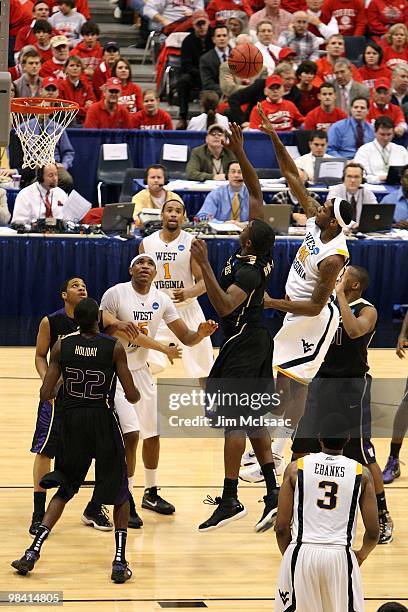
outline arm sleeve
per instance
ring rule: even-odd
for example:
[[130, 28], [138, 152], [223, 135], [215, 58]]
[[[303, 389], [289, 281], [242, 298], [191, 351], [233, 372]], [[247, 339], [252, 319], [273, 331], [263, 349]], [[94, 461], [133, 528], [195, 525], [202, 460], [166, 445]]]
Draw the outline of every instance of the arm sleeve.
[[30, 223], [31, 220], [28, 211], [30, 203], [26, 202], [24, 190], [23, 190], [16, 196], [15, 204], [13, 212], [12, 223], [23, 224]]
[[58, 146], [60, 151], [60, 162], [64, 167], [67, 170], [72, 166], [74, 158], [75, 153], [68, 136], [65, 130], [61, 134], [60, 142], [59, 140]]
[[219, 194], [217, 194], [216, 190], [211, 192], [207, 195], [201, 208], [198, 212], [196, 216], [205, 215], [212, 216], [213, 220], [217, 220], [216, 218], [218, 206], [217, 201]]
[[249, 294], [259, 286], [261, 279], [261, 274], [259, 270], [248, 264], [249, 265], [242, 266], [235, 275], [234, 284], [244, 291], [245, 293]]
[[200, 161], [199, 157], [193, 149], [190, 159], [187, 164], [186, 171], [186, 176], [187, 180], [202, 181], [208, 180], [212, 179], [212, 174], [200, 171]]
[[204, 56], [200, 60], [200, 74], [202, 85], [202, 90], [212, 90], [216, 92], [220, 97], [221, 91], [219, 83], [219, 78], [215, 79], [212, 68], [210, 64]]
[[335, 156], [339, 156], [340, 138], [339, 129], [336, 124], [332, 124], [328, 130], [328, 145], [327, 154]]
[[256, 106], [254, 106], [250, 114], [249, 121], [249, 128], [259, 130], [259, 126], [261, 125], [261, 119], [258, 110]]
[[157, 14], [162, 14], [164, 9], [164, 3], [160, 0], [147, 0], [149, 1], [145, 3], [143, 11], [143, 15], [148, 18], [151, 19]]
[[168, 295], [166, 294], [162, 294], [165, 298], [165, 307], [163, 313], [163, 319], [166, 324], [172, 323], [174, 321], [181, 318], [175, 306]]
[[353, 36], [365, 36], [366, 24], [370, 22], [370, 30], [375, 30], [372, 26], [372, 22], [370, 20], [369, 11], [369, 7], [367, 10], [367, 16], [366, 14], [366, 10], [363, 3], [358, 2], [359, 9], [356, 18], [355, 30]]
[[318, 29], [322, 36], [326, 39], [335, 34], [338, 34], [339, 32], [338, 24], [336, 19], [333, 15], [328, 24], [326, 24], [322, 23], [319, 27]]
[[173, 125], [171, 117], [166, 111], [165, 113], [166, 117], [165, 118], [165, 130], [173, 130]]
[[97, 119], [97, 110], [93, 105], [89, 107], [87, 111], [85, 120], [84, 125], [85, 128], [99, 128], [99, 125]]
[[312, 130], [316, 129], [316, 124], [312, 117], [313, 117], [312, 112], [311, 110], [306, 116], [304, 122], [303, 129], [308, 130]]
[[109, 312], [114, 316], [117, 316], [118, 308], [118, 296], [115, 287], [112, 287], [106, 291], [102, 297], [100, 304], [100, 310], [105, 310]]

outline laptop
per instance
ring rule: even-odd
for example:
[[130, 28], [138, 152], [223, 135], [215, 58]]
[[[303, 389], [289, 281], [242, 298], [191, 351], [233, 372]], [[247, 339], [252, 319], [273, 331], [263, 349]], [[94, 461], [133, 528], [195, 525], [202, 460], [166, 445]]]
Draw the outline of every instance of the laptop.
[[358, 228], [358, 232], [366, 233], [370, 232], [389, 231], [391, 228], [393, 221], [393, 217], [395, 208], [395, 204], [363, 204]]
[[315, 164], [314, 183], [328, 185], [333, 185], [341, 183], [343, 179], [344, 168], [349, 160], [343, 158], [317, 157], [315, 160]]
[[277, 234], [288, 234], [288, 230], [290, 225], [291, 220], [292, 208], [290, 205], [278, 204], [268, 204], [264, 206], [264, 220], [270, 225]]
[[407, 166], [389, 166], [388, 173], [385, 182], [386, 184], [395, 185], [399, 185], [402, 173], [402, 170]]
[[101, 225], [102, 229], [105, 233], [112, 233], [127, 234], [128, 229], [133, 221], [134, 203], [114, 203], [112, 204], [107, 204], [104, 208]]

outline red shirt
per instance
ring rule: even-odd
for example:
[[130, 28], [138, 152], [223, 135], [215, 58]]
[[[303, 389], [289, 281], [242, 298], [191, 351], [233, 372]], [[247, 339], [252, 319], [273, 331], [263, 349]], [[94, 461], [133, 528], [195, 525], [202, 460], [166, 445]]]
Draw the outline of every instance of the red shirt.
[[388, 46], [383, 49], [384, 53], [383, 59], [383, 63], [391, 70], [395, 67], [400, 64], [408, 64], [408, 50], [407, 45], [403, 51], [399, 53], [394, 50], [391, 46]]
[[298, 104], [299, 111], [305, 116], [312, 110], [317, 107], [320, 103], [316, 95], [319, 93], [319, 88], [314, 86], [313, 85], [311, 90], [303, 90], [299, 89], [301, 94], [301, 98]]
[[[315, 61], [318, 69], [315, 79], [313, 81], [313, 85], [318, 86], [325, 81], [333, 82], [335, 79], [334, 69], [333, 65], [329, 62], [326, 56], [324, 56]], [[360, 83], [362, 80], [359, 71], [354, 64], [351, 64], [352, 79]]]
[[165, 110], [159, 109], [157, 113], [153, 116], [147, 115], [144, 109], [137, 112], [131, 117], [132, 125], [133, 129], [148, 130], [173, 130], [172, 121], [170, 116]]
[[70, 55], [75, 55], [81, 58], [85, 69], [89, 67], [94, 70], [98, 67], [102, 60], [103, 50], [100, 44], [96, 43], [95, 47], [91, 49], [87, 47], [83, 41], [79, 43], [71, 50]]
[[47, 61], [52, 59], [52, 49], [50, 44], [48, 49], [41, 49], [37, 43], [34, 46], [38, 52], [41, 58], [42, 63], [44, 63]]
[[111, 77], [111, 69], [103, 60], [95, 69], [92, 79], [92, 83], [96, 99], [100, 99], [102, 96], [102, 92], [101, 87], [106, 83], [107, 79]]
[[398, 105], [390, 104], [385, 105], [383, 109], [378, 108], [377, 104], [372, 101], [370, 103], [369, 112], [366, 120], [372, 124], [373, 124], [378, 117], [382, 116], [386, 116], [390, 117], [394, 124], [394, 127], [401, 123], [405, 123], [405, 119], [401, 109]]
[[376, 79], [383, 78], [391, 79], [391, 70], [384, 65], [382, 65], [376, 69], [370, 68], [363, 66], [358, 69], [360, 76], [366, 86], [371, 90], [374, 86], [374, 82]]
[[124, 88], [122, 85], [122, 90], [121, 94], [119, 98], [119, 103], [127, 108], [129, 113], [135, 113], [138, 111], [143, 109], [143, 93], [141, 87], [133, 82], [129, 81]]
[[61, 79], [65, 79], [64, 66], [65, 62], [61, 63], [56, 63], [53, 58], [48, 60], [41, 66], [40, 75], [42, 77], [50, 77], [50, 76]]
[[91, 85], [86, 80], [80, 80], [76, 87], [68, 78], [59, 85], [59, 97], [68, 100], [73, 101], [78, 103], [80, 108], [76, 117], [80, 123], [84, 122], [87, 110], [85, 103], [90, 100], [90, 101], [95, 102], [95, 96]]
[[280, 6], [281, 9], [285, 10], [290, 13], [293, 13], [297, 11], [305, 11], [307, 7], [306, 2], [305, 0], [282, 0]]
[[330, 15], [335, 17], [337, 20], [339, 28], [339, 33], [345, 36], [359, 36], [364, 35], [366, 27], [366, 14], [363, 1], [361, 0], [326, 0], [323, 6], [323, 9], [328, 11]]
[[33, 3], [29, 0], [10, 0], [10, 8], [9, 31], [10, 36], [17, 36], [20, 29], [30, 25], [33, 19], [32, 11], [33, 7]]
[[115, 111], [111, 114], [105, 107], [105, 100], [101, 100], [94, 103], [88, 108], [84, 124], [84, 128], [111, 129], [129, 129], [132, 127], [131, 123], [131, 119], [127, 109], [119, 105]]
[[[402, 23], [407, 25], [408, 19], [408, 10], [405, 0], [371, 0], [371, 1], [367, 9], [367, 22], [369, 31], [377, 36], [381, 36], [387, 32], [391, 25], [398, 23]], [[395, 14], [392, 18], [385, 15], [385, 10], [392, 8]]]
[[242, 11], [246, 13], [248, 17], [252, 15], [253, 11], [248, 0], [211, 0], [207, 6], [206, 11], [210, 19], [211, 25], [215, 25], [216, 22], [225, 22], [237, 11]]
[[[276, 131], [292, 131], [297, 126], [303, 124], [304, 118], [295, 105], [291, 101], [283, 100], [277, 104], [270, 102], [267, 98], [260, 103], [266, 115], [271, 122]], [[249, 122], [249, 127], [252, 129], [259, 129], [262, 122], [256, 106], [251, 111]]]
[[335, 107], [333, 111], [329, 113], [325, 111], [319, 106], [311, 111], [306, 115], [303, 127], [306, 130], [313, 130], [322, 129], [326, 130], [334, 123], [343, 119], [347, 118], [348, 115], [342, 110], [339, 108]]

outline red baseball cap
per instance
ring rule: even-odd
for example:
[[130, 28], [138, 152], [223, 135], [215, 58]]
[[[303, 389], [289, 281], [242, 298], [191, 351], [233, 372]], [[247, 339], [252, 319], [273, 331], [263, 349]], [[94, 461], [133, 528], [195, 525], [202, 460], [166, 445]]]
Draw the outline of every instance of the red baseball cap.
[[281, 77], [278, 75], [272, 75], [268, 77], [265, 82], [265, 86], [266, 88], [270, 88], [271, 86], [276, 85], [282, 86], [283, 85], [283, 81]]
[[296, 56], [296, 52], [292, 49], [288, 47], [285, 47], [280, 50], [278, 57], [279, 60], [282, 60], [292, 55]]
[[105, 85], [107, 90], [116, 90], [119, 92], [123, 91], [122, 90], [121, 80], [115, 77], [111, 77], [106, 81]]
[[53, 86], [58, 90], [59, 88], [58, 79], [54, 77], [50, 76], [51, 77], [47, 77], [43, 78], [42, 83], [42, 87], [45, 88], [50, 87], [48, 86]]
[[391, 83], [389, 79], [385, 78], [379, 78], [374, 81], [374, 89], [377, 90], [383, 88], [387, 90], [390, 90], [391, 88]]

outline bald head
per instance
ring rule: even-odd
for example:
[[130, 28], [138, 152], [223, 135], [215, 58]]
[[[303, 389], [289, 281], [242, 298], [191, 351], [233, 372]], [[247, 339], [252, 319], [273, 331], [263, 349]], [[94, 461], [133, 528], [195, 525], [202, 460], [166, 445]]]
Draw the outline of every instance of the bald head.
[[292, 23], [295, 33], [300, 35], [305, 33], [308, 29], [308, 17], [305, 11], [298, 11], [293, 14], [293, 21]]

